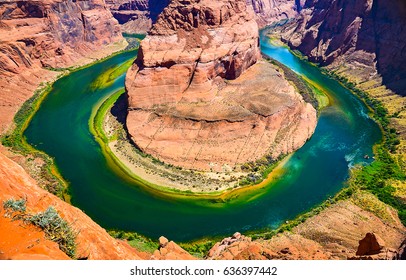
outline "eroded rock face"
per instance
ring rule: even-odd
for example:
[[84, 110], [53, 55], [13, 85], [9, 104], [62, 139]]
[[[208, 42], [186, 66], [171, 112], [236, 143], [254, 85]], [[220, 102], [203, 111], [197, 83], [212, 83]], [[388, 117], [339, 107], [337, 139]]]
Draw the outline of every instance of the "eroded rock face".
[[207, 93], [197, 94], [191, 90], [181, 94], [178, 102], [157, 103], [163, 97], [151, 98], [152, 94], [139, 99], [142, 106], [152, 106], [129, 111], [127, 122], [127, 127], [135, 143], [145, 152], [154, 156], [165, 162], [190, 169], [221, 171], [229, 171], [240, 164], [257, 160], [266, 156], [274, 158], [291, 152], [302, 146], [313, 133], [317, 122], [316, 111], [310, 104], [305, 103], [303, 99], [278, 71], [273, 68], [266, 62], [259, 62], [241, 75], [238, 79], [224, 83]]
[[1, 51], [2, 65], [1, 70], [15, 73], [21, 71], [19, 67], [24, 66], [28, 67], [35, 63], [35, 60], [39, 60], [42, 66], [57, 68], [71, 65], [78, 57], [86, 55], [90, 50], [94, 50], [108, 44], [122, 40], [119, 27], [116, 20], [112, 17], [103, 0], [70, 1], [64, 0], [37, 1], [25, 0], [23, 1], [8, 1], [0, 7], [1, 24], [0, 29], [2, 37]]
[[204, 170], [227, 171], [240, 164], [267, 156], [275, 158], [283, 154], [289, 153], [302, 146], [314, 131], [316, 123], [316, 110], [310, 105], [305, 103], [302, 98], [286, 80], [270, 64], [263, 62], [254, 65], [260, 57], [258, 27], [253, 14], [244, 1], [199, 1], [173, 1], [162, 13], [146, 39], [142, 42], [137, 61], [129, 71], [126, 82], [129, 98], [129, 113], [127, 121], [128, 130], [136, 145], [144, 152], [152, 155], [165, 162], [190, 169]]
[[[38, 85], [54, 79], [59, 73], [46, 70], [45, 68], [62, 68], [89, 63], [123, 47], [119, 24], [112, 16], [102, 0], [73, 1], [63, 0], [49, 0], [45, 1], [23, 0], [16, 1], [11, 0], [0, 3], [0, 132], [4, 132], [9, 127], [14, 115], [23, 102], [31, 97]], [[107, 46], [112, 49], [106, 50]]]
[[[114, 16], [122, 26], [123, 31], [130, 33], [147, 33], [155, 22], [158, 16], [164, 8], [168, 6], [171, 0], [106, 0], [106, 3], [111, 10]], [[261, 27], [274, 22], [286, 19], [290, 19], [296, 17], [303, 6], [305, 0], [246, 0], [247, 5], [251, 7], [254, 11], [256, 20]]]
[[247, 4], [252, 6], [256, 14], [257, 21], [261, 27], [271, 23], [276, 22], [281, 20], [290, 19], [297, 17], [304, 3], [304, 0], [247, 0]]
[[[2, 210], [3, 202], [9, 199], [26, 199], [27, 208], [27, 212], [35, 213], [42, 212], [50, 206], [54, 207], [63, 219], [67, 221], [78, 235], [76, 236], [77, 248], [77, 258], [96, 259], [108, 260], [113, 259], [140, 259], [146, 256], [138, 252], [127, 244], [113, 238], [102, 228], [93, 221], [79, 209], [61, 200], [38, 186], [32, 178], [19, 166], [1, 153], [0, 154], [0, 209]], [[39, 232], [38, 228], [28, 227], [19, 229], [18, 221], [12, 221], [11, 219], [1, 218], [0, 236], [4, 236], [0, 242], [0, 249], [5, 255], [0, 254], [0, 258], [15, 259], [67, 259], [66, 255], [60, 251], [57, 244], [45, 239], [43, 232]], [[21, 245], [11, 248], [9, 247], [17, 240], [20, 240]], [[31, 248], [22, 248], [21, 244], [29, 244]], [[4, 211], [0, 211], [0, 215], [4, 216]]]
[[401, 0], [391, 1], [376, 0], [348, 1], [307, 0], [305, 4], [300, 17], [297, 22], [293, 23], [284, 30], [282, 36], [292, 48], [298, 49], [308, 56], [310, 60], [319, 63], [324, 66], [331, 65], [337, 68], [349, 65], [353, 68], [362, 68], [364, 75], [363, 79], [367, 81], [377, 74], [382, 75], [383, 83], [398, 94], [405, 96], [406, 78], [406, 54], [405, 50], [406, 42], [405, 28], [406, 24], [406, 2]]
[[113, 16], [117, 19], [122, 26], [122, 31], [129, 33], [147, 33], [151, 29], [152, 25], [156, 20], [158, 16], [162, 11], [170, 2], [170, 0], [106, 0], [106, 3], [112, 12]]
[[384, 241], [377, 235], [373, 233], [367, 233], [365, 237], [361, 240], [359, 242], [359, 246], [356, 253], [357, 256], [369, 255], [373, 255], [378, 254], [381, 252], [385, 245]]

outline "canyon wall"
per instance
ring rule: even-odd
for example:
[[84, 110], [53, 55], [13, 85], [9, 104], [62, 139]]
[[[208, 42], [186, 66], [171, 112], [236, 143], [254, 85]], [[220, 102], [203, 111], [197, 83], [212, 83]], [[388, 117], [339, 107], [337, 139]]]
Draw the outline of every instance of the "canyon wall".
[[34, 214], [45, 211], [50, 206], [54, 207], [64, 220], [71, 225], [76, 235], [77, 250], [76, 257], [80, 259], [100, 259], [104, 260], [117, 259], [137, 259], [146, 258], [145, 254], [138, 252], [127, 244], [121, 241], [113, 239], [106, 231], [94, 222], [84, 213], [79, 209], [63, 201], [39, 187], [35, 181], [25, 172], [23, 168], [2, 154], [0, 153], [0, 234], [0, 259], [69, 259], [59, 248], [58, 244], [48, 240], [41, 229], [26, 225], [21, 227], [21, 222], [4, 217], [3, 202], [9, 199], [26, 199], [27, 212]]
[[72, 1], [64, 0], [48, 0], [44, 1], [26, 0], [9, 0], [0, 2], [0, 130], [0, 134], [9, 128], [14, 115], [25, 100], [29, 98], [40, 84], [54, 79], [61, 73], [51, 70], [89, 63], [124, 47], [123, 38], [117, 21], [112, 17], [103, 0]]
[[349, 65], [353, 68], [363, 69], [363, 79], [367, 81], [377, 75], [381, 75], [383, 84], [398, 94], [406, 96], [406, 29], [406, 2], [401, 0], [389, 1], [377, 0], [347, 1], [307, 0], [304, 5], [300, 16], [297, 21], [290, 24], [282, 30], [282, 37], [292, 48], [297, 49], [309, 57], [310, 61], [330, 66], [336, 69]]
[[143, 33], [147, 33], [151, 29], [152, 25], [156, 20], [165, 7], [169, 4], [171, 0], [106, 0], [106, 3], [110, 9], [113, 15], [119, 22], [122, 26], [122, 30], [127, 33], [138, 34]]
[[247, 4], [251, 6], [256, 14], [257, 21], [260, 26], [261, 27], [281, 20], [290, 19], [297, 17], [303, 6], [305, 0], [247, 0]]
[[234, 1], [223, 1], [197, 0], [193, 1], [173, 1], [162, 13], [146, 38], [141, 44], [137, 60], [127, 75], [126, 86], [129, 97], [129, 112], [127, 120], [127, 127], [134, 142], [141, 150], [165, 162], [190, 169], [221, 171], [227, 171], [241, 164], [268, 156], [275, 159], [302, 146], [313, 133], [316, 123], [316, 112], [270, 64], [263, 62], [255, 64], [260, 58], [258, 26], [253, 13], [244, 0]]
[[[172, 0], [153, 0], [149, 1], [145, 0], [106, 0], [106, 3], [111, 10], [114, 16], [122, 26], [122, 31], [129, 33], [147, 33], [155, 22], [159, 15], [169, 4]], [[254, 10], [258, 24], [262, 27], [273, 22], [296, 17], [300, 11], [304, 3], [304, 0], [246, 0], [248, 6]]]

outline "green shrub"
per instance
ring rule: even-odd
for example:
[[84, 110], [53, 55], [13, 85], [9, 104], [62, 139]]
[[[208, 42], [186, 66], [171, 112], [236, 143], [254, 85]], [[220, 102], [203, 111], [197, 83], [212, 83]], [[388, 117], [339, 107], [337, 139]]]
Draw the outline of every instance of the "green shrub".
[[69, 256], [73, 258], [75, 255], [76, 249], [76, 245], [75, 240], [76, 236], [68, 223], [60, 217], [56, 210], [52, 207], [48, 207], [44, 212], [41, 212], [28, 218], [31, 223], [43, 229], [46, 235], [50, 240], [58, 243], [61, 250]]
[[25, 199], [17, 200], [13, 199], [9, 199], [3, 202], [3, 207], [6, 211], [7, 212], [18, 212], [25, 213], [26, 209], [26, 201]]
[[76, 235], [68, 223], [63, 219], [59, 215], [53, 207], [49, 207], [43, 212], [34, 215], [26, 213], [26, 200], [24, 199], [18, 200], [10, 199], [3, 202], [3, 207], [6, 211], [5, 217], [21, 220], [26, 223], [29, 223], [38, 227], [44, 231], [46, 238], [57, 243], [58, 243], [60, 250], [67, 254], [69, 257], [74, 258], [76, 250], [76, 242], [75, 244]]

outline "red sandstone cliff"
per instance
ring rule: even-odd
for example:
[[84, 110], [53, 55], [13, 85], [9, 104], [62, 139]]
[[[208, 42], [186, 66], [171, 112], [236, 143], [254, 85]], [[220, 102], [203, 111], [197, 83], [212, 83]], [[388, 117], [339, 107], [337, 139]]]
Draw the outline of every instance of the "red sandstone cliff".
[[130, 109], [127, 121], [128, 130], [137, 146], [143, 151], [165, 162], [190, 169], [226, 171], [246, 162], [255, 161], [266, 156], [274, 158], [293, 151], [302, 146], [313, 133], [316, 123], [316, 112], [272, 66], [264, 62], [255, 64], [260, 56], [258, 41], [258, 28], [252, 10], [248, 8], [244, 0], [236, 1], [173, 1], [162, 13], [148, 36], [141, 44], [138, 59], [128, 73], [126, 83]]
[[296, 18], [301, 10], [305, 0], [247, 0], [247, 4], [252, 6], [256, 14], [257, 21], [261, 27], [281, 20], [290, 19]]
[[[122, 26], [122, 30], [128, 33], [147, 33], [151, 28], [153, 23], [155, 23], [158, 16], [164, 8], [168, 6], [171, 0], [154, 0], [150, 1], [144, 0], [106, 0], [106, 3], [112, 12], [114, 16]], [[272, 23], [278, 21], [286, 19], [291, 19], [297, 17], [304, 3], [304, 0], [246, 0], [247, 5], [251, 6], [255, 13], [256, 20], [261, 27]]]
[[138, 34], [143, 33], [147, 33], [151, 29], [152, 25], [156, 20], [158, 16], [162, 11], [170, 2], [170, 0], [106, 0], [106, 3], [110, 9], [113, 15], [119, 22], [122, 26], [122, 31], [129, 33], [134, 33]]
[[50, 206], [54, 207], [58, 212], [72, 227], [77, 234], [76, 242], [78, 247], [76, 258], [99, 259], [140, 259], [146, 257], [145, 254], [139, 253], [134, 249], [125, 243], [114, 239], [102, 228], [94, 222], [85, 214], [79, 209], [74, 207], [63, 201], [39, 187], [33, 179], [18, 165], [7, 157], [0, 153], [0, 235], [0, 259], [67, 259], [68, 257], [60, 251], [57, 244], [46, 239], [44, 233], [38, 229], [32, 226], [22, 226], [21, 222], [12, 220], [4, 217], [3, 202], [9, 199], [26, 199], [28, 212], [36, 213], [44, 211]]
[[307, 0], [297, 21], [293, 22], [282, 30], [282, 37], [291, 47], [299, 50], [309, 57], [311, 61], [319, 63], [323, 66], [327, 65], [336, 69], [349, 65], [353, 68], [362, 69], [356, 74], [366, 81], [379, 75], [383, 80], [383, 84], [399, 94], [405, 96], [406, 80], [406, 34], [405, 30], [406, 22], [406, 2], [401, 0], [391, 1], [376, 0], [346, 1]]
[[[10, 0], [0, 2], [0, 132], [3, 132], [9, 128], [14, 115], [23, 102], [31, 96], [40, 83], [54, 79], [59, 73], [47, 70], [43, 68], [62, 68], [89, 63], [123, 47], [122, 38], [118, 24], [106, 7], [103, 0], [70, 1], [64, 0], [48, 0], [44, 1], [28, 0], [15, 1]], [[109, 50], [104, 49], [109, 46]]]

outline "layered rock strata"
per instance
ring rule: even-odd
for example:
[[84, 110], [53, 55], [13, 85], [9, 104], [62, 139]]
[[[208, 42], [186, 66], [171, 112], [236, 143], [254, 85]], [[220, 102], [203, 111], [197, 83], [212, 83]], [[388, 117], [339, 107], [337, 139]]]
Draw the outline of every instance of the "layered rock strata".
[[147, 33], [151, 29], [152, 25], [156, 20], [158, 16], [167, 5], [169, 4], [170, 0], [106, 0], [106, 3], [110, 9], [113, 15], [119, 22], [122, 26], [122, 30], [127, 33], [134, 34]]
[[247, 0], [247, 4], [253, 8], [255, 12], [258, 24], [262, 27], [269, 24], [283, 20], [296, 18], [299, 14], [304, 3], [304, 0]]
[[24, 101], [30, 97], [41, 82], [46, 82], [54, 79], [59, 73], [50, 70], [84, 64], [107, 55], [113, 51], [124, 47], [119, 25], [105, 5], [103, 0], [72, 1], [64, 0], [49, 0], [45, 1], [25, 0], [11, 0], [0, 3], [0, 132], [4, 132], [9, 126], [15, 113]]
[[308, 57], [310, 61], [318, 63], [340, 76], [344, 77], [358, 88], [367, 93], [372, 97], [382, 102], [388, 111], [390, 116], [395, 116], [390, 120], [401, 137], [401, 142], [398, 146], [398, 154], [406, 160], [406, 37], [405, 33], [406, 19], [406, 2], [401, 0], [391, 1], [376, 0], [346, 1], [306, 0], [299, 18], [284, 27], [279, 31], [283, 41], [289, 44], [291, 48], [299, 50]]
[[391, 1], [376, 0], [348, 1], [306, 0], [298, 21], [293, 23], [283, 30], [283, 38], [292, 47], [299, 50], [309, 57], [311, 61], [319, 63], [323, 66], [329, 65], [338, 67], [349, 64], [354, 68], [370, 69], [361, 77], [367, 80], [377, 75], [382, 75], [383, 83], [398, 94], [405, 96], [406, 80], [406, 53], [405, 49], [406, 43], [405, 27], [406, 23], [406, 2], [401, 0]]
[[141, 150], [165, 162], [190, 169], [221, 171], [228, 171], [245, 162], [254, 161], [266, 156], [274, 158], [293, 151], [302, 146], [314, 131], [316, 123], [316, 112], [275, 69], [265, 62], [256, 63], [260, 57], [258, 42], [258, 27], [253, 14], [244, 1], [196, 1], [173, 1], [163, 12], [147, 37], [141, 44], [138, 59], [128, 73], [126, 82], [129, 98], [129, 110], [127, 126], [132, 139]]
[[[66, 255], [60, 251], [57, 244], [47, 240], [39, 229], [30, 226], [20, 227], [19, 222], [4, 218], [3, 202], [9, 199], [26, 199], [27, 212], [36, 213], [45, 211], [50, 206], [54, 207], [61, 216], [64, 219], [69, 223], [77, 235], [76, 239], [77, 247], [77, 258], [86, 259], [140, 259], [146, 257], [122, 241], [113, 239], [107, 232], [93, 221], [79, 209], [70, 205], [39, 187], [36, 183], [21, 167], [11, 160], [0, 153], [0, 214], [1, 218], [0, 233], [0, 259], [67, 259]], [[27, 244], [27, 248], [22, 248], [21, 244]], [[17, 240], [20, 240], [19, 244], [13, 245]]]
[[[370, 204], [383, 205], [380, 217], [357, 206], [352, 198], [331, 206], [289, 231], [276, 235], [268, 240], [259, 239], [255, 240], [237, 233], [230, 237], [226, 238], [214, 245], [207, 255], [208, 260], [262, 260], [271, 259], [294, 260], [323, 260], [368, 259], [381, 260], [404, 259], [404, 249], [406, 230], [398, 218], [395, 211], [375, 198], [370, 200]], [[368, 237], [373, 235], [383, 237], [380, 239]]]
[[[114, 16], [122, 26], [122, 31], [129, 33], [147, 33], [155, 22], [158, 16], [164, 8], [168, 6], [171, 0], [152, 0], [148, 1], [144, 0], [106, 0], [106, 3], [112, 12]], [[282, 20], [295, 18], [298, 14], [303, 6], [305, 0], [246, 0], [247, 5], [254, 9], [256, 20], [261, 27]]]

